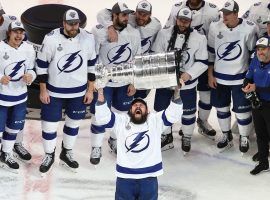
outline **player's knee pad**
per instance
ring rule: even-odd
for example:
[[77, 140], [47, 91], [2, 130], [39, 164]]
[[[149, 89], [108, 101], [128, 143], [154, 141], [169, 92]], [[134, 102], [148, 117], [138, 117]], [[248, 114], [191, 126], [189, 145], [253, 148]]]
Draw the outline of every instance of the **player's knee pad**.
[[54, 122], [42, 121], [42, 131], [48, 133], [53, 133], [57, 132], [57, 130], [59, 122]]
[[65, 125], [71, 128], [76, 128], [80, 126], [81, 120], [76, 120], [72, 119], [67, 116], [66, 115], [65, 121]]
[[223, 119], [231, 117], [230, 107], [228, 106], [229, 107], [217, 108], [217, 117], [221, 119]]

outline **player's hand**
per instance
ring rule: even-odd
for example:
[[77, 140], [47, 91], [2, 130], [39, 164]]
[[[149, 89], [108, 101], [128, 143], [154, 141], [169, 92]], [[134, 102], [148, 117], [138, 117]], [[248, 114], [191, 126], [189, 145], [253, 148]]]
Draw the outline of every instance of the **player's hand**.
[[133, 96], [136, 92], [136, 91], [135, 87], [131, 84], [128, 86], [127, 95], [129, 96]]
[[216, 89], [217, 85], [217, 83], [216, 78], [212, 75], [209, 76], [208, 74], [208, 84], [210, 88]]
[[12, 77], [8, 76], [4, 75], [1, 79], [0, 82], [1, 84], [6, 85], [10, 82], [11, 78]]
[[255, 84], [248, 83], [248, 85], [244, 88], [242, 88], [242, 91], [246, 93], [248, 93], [256, 90], [256, 88]]
[[180, 79], [181, 78], [184, 82], [186, 82], [191, 79], [191, 75], [185, 72], [181, 75]]
[[49, 104], [50, 102], [50, 98], [49, 94], [47, 90], [43, 90], [45, 91], [40, 91], [40, 99], [43, 104]]
[[91, 90], [87, 90], [85, 95], [84, 98], [84, 102], [83, 100], [84, 104], [90, 104], [92, 101], [94, 97], [93, 91]]
[[28, 73], [27, 73], [22, 76], [22, 80], [28, 85], [30, 85], [32, 83], [33, 79], [33, 78], [32, 74]]
[[111, 42], [117, 42], [118, 40], [118, 35], [114, 27], [113, 26], [109, 26], [108, 29], [108, 40]]

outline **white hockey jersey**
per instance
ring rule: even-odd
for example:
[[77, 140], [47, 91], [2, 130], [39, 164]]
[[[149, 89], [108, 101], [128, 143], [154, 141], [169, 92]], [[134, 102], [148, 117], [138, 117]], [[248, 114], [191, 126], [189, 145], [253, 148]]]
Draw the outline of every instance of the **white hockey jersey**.
[[[186, 82], [185, 85], [180, 89], [183, 90], [190, 89], [195, 87], [198, 82], [197, 78], [205, 71], [207, 70], [208, 66], [207, 64], [208, 62], [207, 41], [205, 36], [199, 33], [193, 29], [188, 40], [187, 51], [183, 51], [183, 60], [180, 62], [183, 63], [183, 68], [179, 71], [186, 72], [191, 75], [192, 79]], [[173, 30], [173, 26], [171, 27], [162, 29], [158, 34], [155, 42], [152, 47], [152, 51], [158, 53], [162, 52], [166, 52], [168, 47], [169, 43]], [[178, 34], [175, 43], [175, 49], [182, 49], [185, 40], [185, 36], [182, 34]]]
[[116, 173], [117, 177], [126, 178], [139, 179], [149, 177], [155, 177], [163, 174], [161, 150], [161, 135], [166, 128], [174, 123], [180, 121], [182, 113], [182, 104], [171, 103], [168, 108], [164, 111], [149, 114], [146, 122], [140, 125], [132, 123], [128, 114], [122, 113], [112, 113], [105, 103], [96, 107], [95, 117], [99, 125], [103, 125], [107, 128], [112, 128], [117, 137], [117, 160]]
[[36, 54], [34, 50], [33, 46], [25, 42], [24, 42], [16, 49], [7, 44], [5, 41], [1, 41], [0, 44], [0, 80], [4, 75], [12, 77], [10, 81], [7, 85], [0, 84], [0, 105], [5, 106], [11, 106], [19, 104], [27, 100], [27, 87], [26, 83], [22, 80], [22, 76], [26, 73], [30, 73], [33, 77], [33, 81], [36, 77], [36, 74], [33, 69], [35, 64], [35, 56]]
[[80, 28], [80, 33], [76, 37], [72, 38], [67, 38], [63, 33], [63, 28], [59, 28], [52, 31], [45, 36], [41, 49], [37, 55], [37, 65], [36, 69], [38, 75], [48, 74], [48, 81], [46, 85], [50, 96], [62, 98], [70, 98], [77, 97], [85, 95], [85, 92], [87, 88], [88, 77], [87, 73], [95, 73], [95, 64], [96, 60], [95, 43], [94, 36], [86, 31]]
[[9, 24], [14, 21], [16, 21], [17, 18], [14, 16], [9, 15], [5, 14], [2, 15], [2, 16], [4, 19], [3, 23], [0, 27], [0, 41], [6, 39], [7, 36], [6, 33], [8, 29]]
[[256, 23], [259, 28], [259, 37], [263, 36], [267, 31], [267, 24], [263, 24], [263, 22], [265, 22], [270, 14], [270, 1], [268, 0], [266, 1], [264, 1], [256, 3], [250, 6], [249, 10], [247, 10], [243, 16], [243, 18], [251, 21], [255, 23]]
[[258, 29], [257, 25], [250, 21], [244, 20], [240, 18], [239, 23], [235, 28], [229, 28], [224, 24], [222, 20], [215, 22], [211, 23], [208, 38], [209, 62], [214, 64], [214, 75], [216, 78], [218, 83], [226, 85], [237, 85], [242, 84], [247, 70], [249, 65], [250, 52], [254, 49], [257, 38], [258, 33]]
[[[102, 25], [98, 25], [93, 28], [92, 31], [95, 37], [96, 43], [96, 52], [98, 52], [98, 62], [103, 64], [106, 67], [110, 67], [124, 63], [132, 61], [135, 56], [141, 53], [141, 48], [140, 35], [138, 31], [130, 25], [128, 24], [126, 28], [121, 31], [117, 31], [118, 35], [118, 42], [108, 42], [108, 35], [107, 28], [103, 27]], [[118, 87], [130, 84], [125, 82], [108, 82], [106, 86], [114, 87]]]
[[[219, 19], [220, 15], [219, 14], [219, 10], [217, 6], [211, 3], [204, 1], [202, 1], [202, 5], [200, 9], [196, 10], [193, 10], [190, 8], [192, 11], [192, 20], [191, 25], [194, 29], [198, 30], [198, 32], [207, 36], [208, 35], [210, 23]], [[166, 23], [165, 22], [165, 27], [169, 27], [175, 25], [176, 23], [176, 17], [178, 13], [178, 12], [181, 8], [188, 7], [187, 0], [185, 0], [180, 2], [173, 5], [168, 19]]]
[[[135, 28], [140, 32], [141, 42], [141, 52], [142, 54], [149, 53], [151, 49], [152, 44], [153, 44], [158, 32], [161, 28], [161, 24], [159, 20], [157, 18], [153, 17], [151, 17], [151, 21], [147, 24], [144, 26], [138, 26], [136, 22], [136, 18], [135, 14], [131, 14], [129, 15], [129, 19], [128, 21], [131, 26]], [[110, 10], [106, 9], [102, 9], [104, 10], [99, 11], [97, 15], [97, 19], [98, 23], [102, 24], [103, 26], [107, 28], [112, 25], [112, 18]]]

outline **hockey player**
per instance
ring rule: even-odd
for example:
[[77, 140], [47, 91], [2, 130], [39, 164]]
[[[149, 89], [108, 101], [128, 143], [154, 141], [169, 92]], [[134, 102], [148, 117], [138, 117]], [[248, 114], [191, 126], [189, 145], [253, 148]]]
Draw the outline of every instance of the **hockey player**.
[[3, 135], [0, 159], [0, 163], [1, 167], [9, 169], [12, 171], [16, 171], [19, 169], [19, 165], [13, 158], [12, 150], [18, 133], [24, 127], [26, 111], [27, 89], [27, 85], [30, 85], [36, 77], [36, 75], [33, 69], [35, 62], [35, 52], [33, 46], [23, 41], [25, 33], [25, 30], [21, 22], [17, 21], [10, 23], [7, 33], [7, 39], [0, 42], [0, 113], [0, 133]]
[[41, 50], [37, 56], [37, 69], [38, 79], [40, 83], [40, 99], [42, 103], [41, 109], [42, 129], [43, 146], [45, 152], [45, 156], [39, 169], [42, 175], [48, 172], [55, 160], [55, 154], [57, 131], [58, 124], [62, 116], [62, 109], [65, 108], [65, 124], [63, 130], [63, 135], [62, 150], [60, 154], [60, 160], [62, 165], [66, 166], [74, 172], [79, 166], [78, 162], [74, 160], [72, 150], [74, 146], [79, 129], [80, 121], [85, 118], [87, 104], [91, 103], [93, 98], [94, 82], [95, 78], [94, 71], [94, 67], [96, 60], [95, 45], [94, 36], [83, 29], [79, 28], [79, 24], [80, 20], [77, 11], [70, 9], [65, 12], [63, 18], [63, 27], [54, 30], [45, 36]]
[[[190, 151], [191, 145], [191, 137], [194, 131], [196, 115], [196, 86], [198, 82], [198, 78], [203, 72], [207, 70], [207, 62], [208, 58], [207, 47], [207, 41], [205, 36], [201, 34], [196, 30], [190, 27], [192, 20], [192, 11], [187, 7], [180, 9], [177, 15], [176, 25], [171, 27], [162, 29], [158, 34], [157, 38], [151, 50], [156, 53], [174, 50], [177, 50], [177, 66], [182, 73], [181, 77], [185, 84], [181, 89], [180, 95], [183, 102], [182, 128], [183, 132], [182, 143], [182, 149], [185, 153]], [[156, 89], [154, 108], [156, 111], [160, 111], [164, 109], [168, 106], [173, 93], [173, 90], [167, 88], [163, 89]], [[162, 150], [173, 148], [173, 137], [171, 127], [164, 132], [162, 144]]]
[[[96, 51], [99, 52], [99, 62], [108, 67], [112, 67], [116, 65], [120, 65], [132, 61], [135, 55], [140, 54], [141, 50], [141, 44], [140, 35], [139, 31], [131, 26], [128, 22], [129, 18], [129, 14], [133, 12], [132, 10], [128, 9], [127, 5], [119, 2], [114, 5], [111, 10], [112, 14], [112, 18], [114, 29], [117, 30], [118, 38], [117, 42], [107, 42], [108, 34], [108, 30], [104, 26], [98, 25], [92, 29], [95, 36], [96, 42]], [[104, 89], [106, 100], [110, 108], [111, 106], [120, 112], [127, 112], [136, 90], [132, 84], [125, 82], [109, 82]], [[102, 141], [105, 130], [101, 128], [96, 127], [95, 123], [95, 119], [93, 116], [91, 129], [92, 133], [92, 150], [90, 158], [90, 162], [93, 164], [98, 164], [101, 156], [101, 149]], [[115, 141], [109, 140], [109, 142], [114, 142], [111, 146], [114, 145], [112, 149], [116, 150], [115, 146]], [[94, 111], [92, 108], [92, 114]]]
[[263, 0], [261, 1], [256, 3], [250, 6], [250, 7], [245, 13], [243, 16], [243, 18], [251, 21], [255, 23], [259, 28], [259, 37], [263, 36], [267, 31], [267, 28], [265, 23], [264, 23], [267, 19], [269, 15], [270, 11], [270, 4], [269, 0]]
[[[159, 30], [161, 29], [161, 24], [157, 18], [151, 16], [152, 12], [152, 5], [148, 1], [145, 0], [138, 2], [135, 13], [130, 14], [128, 22], [131, 26], [139, 30], [141, 39], [141, 53], [146, 54], [150, 52], [153, 43]], [[110, 42], [116, 42], [118, 37], [117, 33], [112, 23], [111, 11], [107, 9], [103, 9], [98, 13], [97, 18], [98, 22], [108, 29], [108, 37], [110, 40]], [[116, 145], [116, 140], [115, 136], [111, 131], [111, 135], [108, 141], [109, 145], [113, 152], [117, 152]], [[149, 91], [145, 90], [137, 90], [134, 96], [137, 97], [145, 98]]]
[[252, 95], [256, 95], [260, 104], [256, 104], [258, 107], [253, 107], [252, 111], [256, 133], [258, 150], [259, 154], [258, 159], [259, 162], [254, 169], [250, 172], [252, 175], [256, 175], [263, 171], [269, 171], [269, 163], [268, 159], [269, 153], [270, 126], [269, 124], [270, 114], [270, 94], [269, 90], [270, 84], [270, 77], [269, 73], [270, 67], [270, 42], [269, 38], [263, 37], [258, 40], [256, 44], [256, 55], [252, 60], [248, 72], [244, 81], [244, 86], [243, 91]]
[[209, 81], [209, 85], [212, 89], [211, 94], [211, 101], [214, 107], [216, 107], [218, 120], [221, 129], [223, 133], [222, 139], [218, 142], [217, 147], [223, 150], [232, 146], [233, 146], [231, 128], [231, 115], [230, 111], [231, 97], [233, 100], [233, 110], [236, 115], [239, 128], [240, 137], [239, 140], [239, 148], [242, 153], [248, 152], [249, 146], [249, 141], [248, 137], [250, 133], [252, 125], [251, 106], [241, 89], [242, 85], [247, 69], [251, 52], [254, 48], [257, 36], [258, 30], [257, 26], [252, 22], [239, 18], [238, 19], [239, 6], [235, 1], [229, 0], [224, 5], [221, 11], [223, 12], [223, 19], [217, 22], [212, 22], [210, 26], [208, 37], [209, 55], [209, 67], [208, 71]]
[[[32, 156], [31, 155], [24, 147], [22, 143], [23, 139], [23, 131], [20, 131], [17, 135], [15, 144], [13, 150], [16, 157], [23, 161], [28, 161], [30, 160]], [[9, 15], [5, 14], [5, 11], [4, 11], [2, 6], [0, 2], [0, 41], [1, 41], [7, 38], [6, 32], [8, 31], [8, 27], [10, 23], [16, 21], [16, 17], [14, 16]], [[2, 137], [0, 134], [0, 141]], [[0, 142], [1, 144], [1, 140]]]
[[106, 128], [112, 128], [116, 134], [117, 138], [117, 154], [116, 177], [117, 175], [115, 198], [116, 200], [127, 199], [145, 199], [158, 200], [158, 185], [157, 176], [162, 175], [163, 173], [162, 160], [160, 148], [161, 136], [163, 130], [180, 120], [182, 111], [182, 103], [179, 97], [179, 90], [177, 90], [175, 98], [166, 109], [157, 113], [148, 113], [147, 103], [143, 99], [139, 98], [134, 99], [131, 104], [129, 109], [128, 114], [124, 113], [120, 114], [113, 112], [111, 112], [105, 100], [102, 89], [98, 89], [98, 101], [96, 105], [96, 113], [95, 115], [98, 123]]
[[[177, 3], [172, 6], [171, 12], [169, 17], [165, 25], [167, 27], [175, 25], [176, 20], [178, 11], [182, 8], [187, 7], [192, 10], [192, 18], [191, 27], [195, 29], [200, 33], [207, 36], [208, 34], [210, 23], [219, 19], [219, 11], [216, 5], [203, 0], [184, 0]], [[211, 110], [212, 106], [210, 103], [210, 88], [208, 85], [208, 81], [207, 70], [198, 78], [198, 84], [197, 89], [199, 92], [199, 102], [198, 104], [199, 108], [197, 122], [198, 128], [198, 132], [207, 137], [211, 139], [215, 139], [216, 132], [211, 126], [208, 122], [208, 120]], [[183, 135], [182, 130], [180, 130], [178, 134]]]

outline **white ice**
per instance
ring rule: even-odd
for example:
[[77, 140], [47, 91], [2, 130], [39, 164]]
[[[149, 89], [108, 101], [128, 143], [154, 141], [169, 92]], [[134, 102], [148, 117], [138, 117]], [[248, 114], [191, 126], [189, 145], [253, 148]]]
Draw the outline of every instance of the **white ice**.
[[[234, 135], [234, 147], [226, 152], [219, 153], [216, 147], [216, 142], [210, 140], [198, 134], [196, 127], [192, 140], [192, 148], [190, 153], [184, 157], [181, 151], [180, 142], [180, 137], [178, 136], [179, 124], [174, 127], [174, 149], [163, 152], [164, 170], [164, 175], [159, 177], [159, 199], [166, 200], [194, 199], [203, 200], [265, 200], [270, 199], [270, 173], [264, 173], [257, 176], [250, 176], [249, 171], [254, 167], [255, 163], [251, 161], [251, 157], [256, 151], [255, 135], [251, 135], [251, 147], [247, 154], [242, 157], [238, 149], [238, 135]], [[74, 149], [75, 157], [79, 162], [80, 166], [77, 174], [75, 174], [66, 170], [58, 165], [63, 124], [59, 127], [58, 142], [56, 153], [56, 162], [51, 174], [45, 178], [40, 177], [38, 170], [43, 154], [43, 149], [41, 141], [41, 132], [40, 121], [32, 121], [28, 120], [26, 123], [24, 143], [33, 155], [30, 165], [20, 162], [20, 169], [18, 175], [0, 169], [0, 200], [8, 200], [84, 200], [88, 199], [99, 200], [103, 199], [108, 200], [114, 198], [115, 182], [115, 156], [109, 152], [107, 141], [108, 136], [104, 139], [103, 152], [103, 156], [100, 164], [96, 168], [89, 163], [90, 147], [89, 120], [85, 120], [81, 126], [79, 135]], [[6, 12], [18, 16], [26, 9], [32, 6], [43, 3], [63, 3], [75, 6], [81, 9], [88, 16], [88, 30], [95, 24], [95, 13], [102, 8], [111, 8], [115, 1], [107, 0], [47, 1], [42, 0], [38, 1], [30, 0], [2, 0], [3, 6]], [[151, 0], [153, 7], [153, 15], [158, 17], [163, 24], [168, 16], [171, 6], [174, 1], [156, 0]], [[215, 110], [213, 108], [210, 118], [210, 122], [218, 133], [217, 140], [221, 133], [217, 122]], [[255, 1], [251, 0], [239, 0], [241, 14]], [[130, 8], [135, 8], [137, 1], [125, 1]], [[221, 7], [225, 0], [215, 0], [214, 3]], [[153, 100], [153, 91], [147, 101], [151, 107]]]

